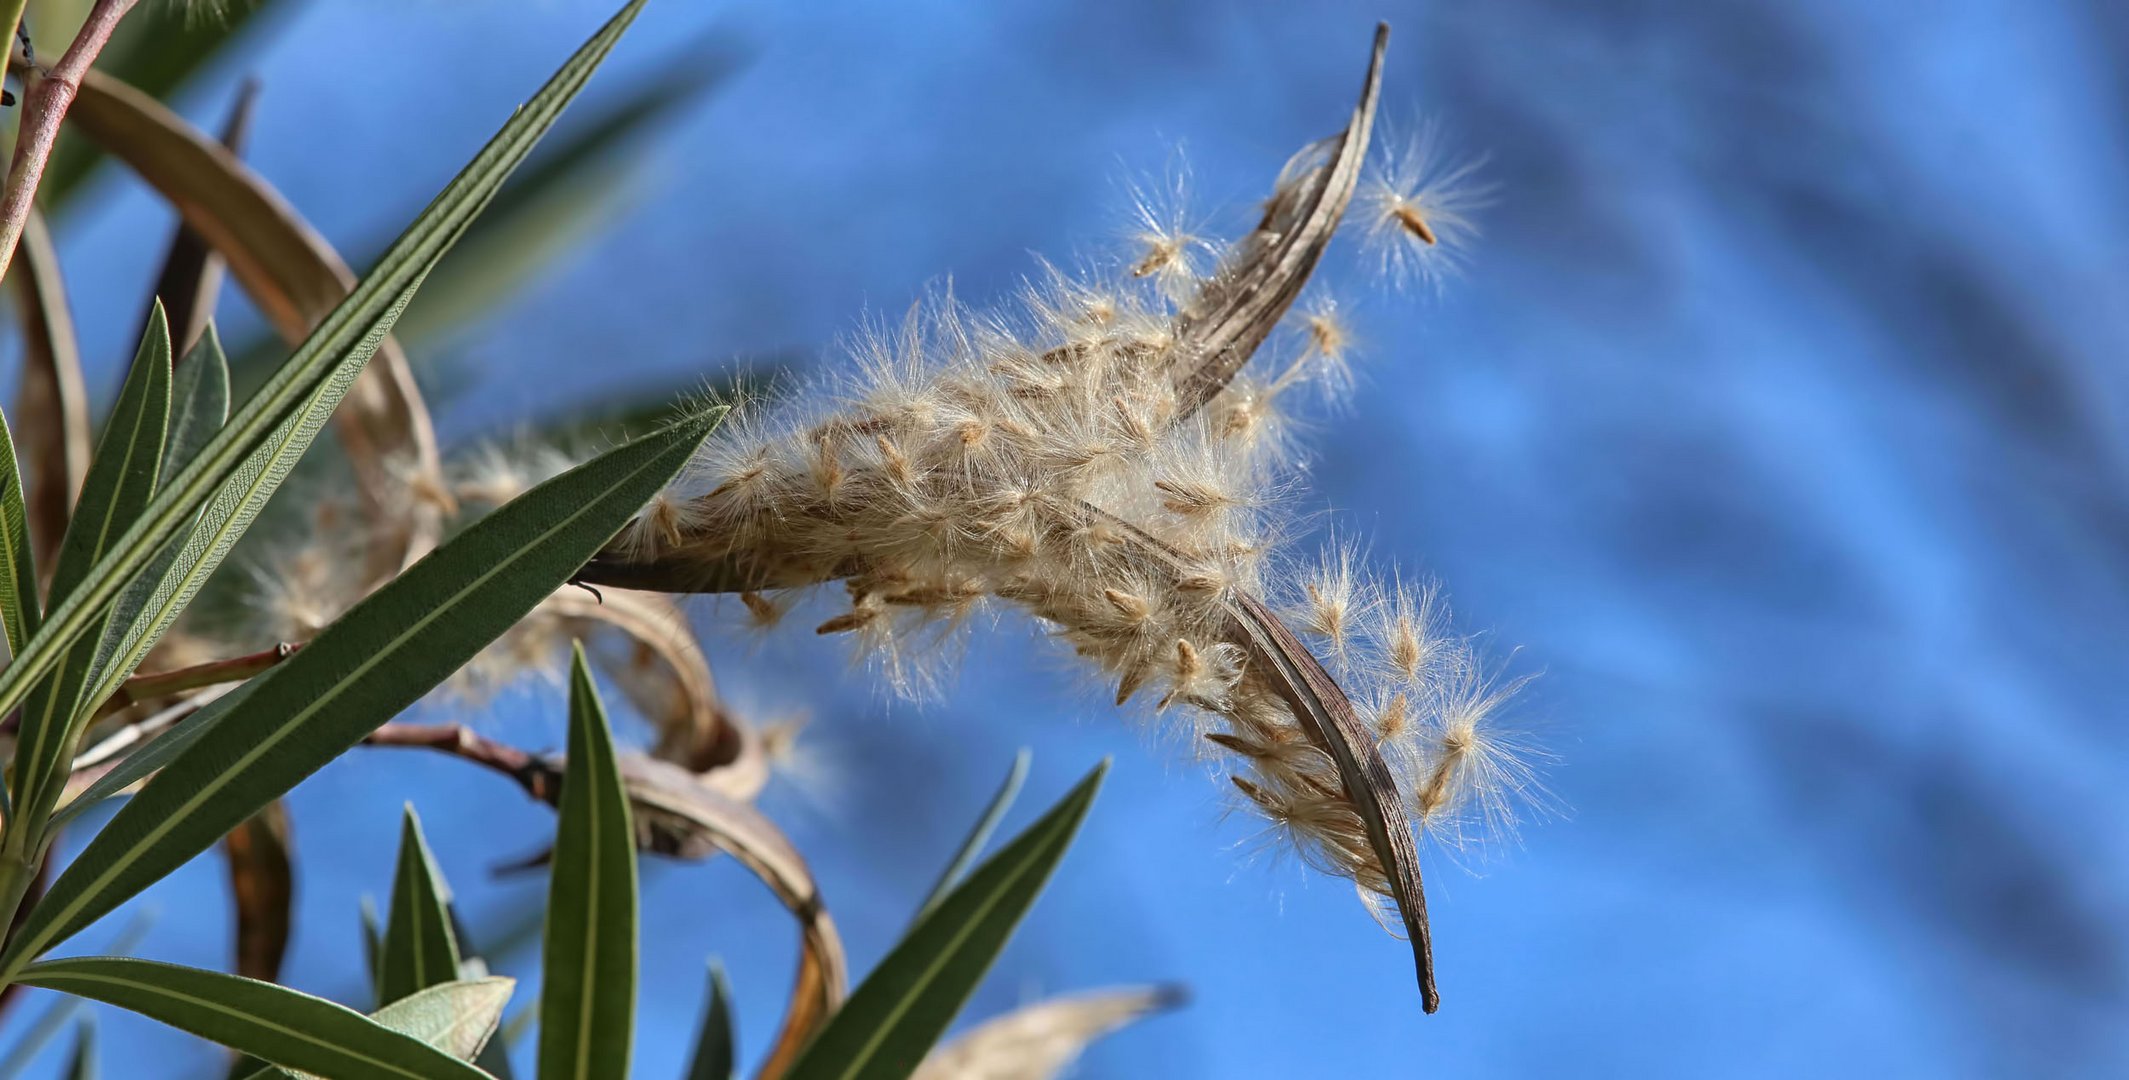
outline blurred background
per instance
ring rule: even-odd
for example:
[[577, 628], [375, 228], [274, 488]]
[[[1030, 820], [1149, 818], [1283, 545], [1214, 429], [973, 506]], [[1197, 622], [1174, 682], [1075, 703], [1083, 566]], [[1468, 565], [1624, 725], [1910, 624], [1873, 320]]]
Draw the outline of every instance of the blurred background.
[[[837, 364], [836, 338], [946, 279], [973, 304], [1007, 301], [1037, 261], [1114, 254], [1128, 233], [1128, 184], [1186, 162], [1214, 230], [1239, 236], [1285, 157], [1345, 122], [1375, 20], [1393, 23], [1383, 106], [1391, 122], [1439, 118], [1500, 189], [1467, 272], [1438, 298], [1385, 292], [1347, 236], [1312, 285], [1350, 308], [1365, 346], [1357, 406], [1313, 432], [1309, 522], [1369, 538], [1376, 561], [1432, 574], [1514, 674], [1540, 674], [1512, 715], [1560, 760], [1547, 774], [1561, 812], [1486, 854], [1427, 857], [1444, 1011], [1422, 1017], [1405, 947], [1376, 928], [1345, 885], [1266, 854], [1252, 818], [1223, 816], [1225, 785], [1079, 687], [1019, 620], [978, 635], [943, 701], [908, 705], [800, 626], [756, 644], [710, 601], [694, 603], [727, 698], [755, 720], [806, 719], [797, 757], [760, 803], [810, 858], [862, 973], [890, 945], [1020, 745], [1036, 755], [1015, 830], [1104, 754], [1118, 763], [1081, 839], [962, 1022], [1054, 993], [1122, 983], [1187, 983], [1192, 1001], [1094, 1047], [1080, 1076], [2118, 1076], [2129, 1072], [2129, 732], [2129, 199], [2129, 8], [2108, 1], [1382, 2], [655, 3], [559, 131], [546, 183], [455, 279], [450, 260], [402, 326], [449, 450], [536, 433], [755, 372]], [[156, 89], [212, 131], [246, 76], [262, 81], [247, 159], [360, 267], [609, 11], [608, 0], [238, 0], [218, 49]], [[389, 887], [400, 803], [416, 804], [469, 923], [536, 932], [543, 878], [492, 871], [541, 848], [553, 819], [503, 780], [438, 757], [377, 750], [344, 758], [293, 793], [299, 920], [284, 978], [306, 991], [363, 1000], [358, 902]], [[790, 982], [797, 933], [766, 889], [728, 861], [647, 869], [638, 1076], [681, 1074], [713, 954], [731, 970], [747, 1058], [765, 1051]], [[114, 394], [175, 218], [130, 173], [85, 171], [52, 215], [98, 408]], [[232, 944], [226, 872], [203, 858], [82, 939], [96, 949], [147, 911], [141, 955], [225, 967]], [[221, 1076], [218, 1051], [126, 1013], [100, 1014], [112, 1075]], [[478, 708], [473, 721], [536, 750], [560, 746], [561, 695], [530, 683]], [[253, 341], [262, 324], [235, 288], [220, 309], [227, 338]], [[60, 49], [67, 3], [31, 5], [39, 46]], [[536, 946], [483, 941], [504, 973], [533, 976]], [[33, 1022], [42, 999], [9, 1011], [0, 1046]], [[57, 1075], [56, 1047], [28, 1075]]]

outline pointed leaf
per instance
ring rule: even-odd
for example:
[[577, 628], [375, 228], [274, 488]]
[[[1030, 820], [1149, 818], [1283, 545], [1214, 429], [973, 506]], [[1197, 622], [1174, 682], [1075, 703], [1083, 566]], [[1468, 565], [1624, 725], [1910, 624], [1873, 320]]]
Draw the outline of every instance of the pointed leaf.
[[1024, 782], [1031, 760], [1031, 752], [1024, 748], [1017, 753], [1004, 781], [945, 869], [916, 914], [917, 921], [935, 908], [963, 878], [969, 868], [980, 856], [984, 847], [1010, 808]]
[[719, 417], [710, 412], [616, 449], [534, 488], [473, 524], [388, 585], [360, 602], [289, 659], [245, 685], [243, 701], [214, 717], [195, 716], [193, 740], [120, 810], [52, 886], [0, 958], [0, 973], [11, 971], [185, 862], [265, 803], [278, 797], [440, 683], [560, 585], [687, 461]]
[[192, 520], [202, 502], [232, 474], [259, 443], [322, 390], [328, 410], [346, 390], [427, 273], [582, 86], [638, 12], [643, 0], [632, 0], [528, 102], [407, 231], [356, 289], [320, 322], [301, 348], [256, 392], [189, 466], [168, 483], [74, 594], [48, 612], [44, 627], [0, 676], [0, 715], [20, 704], [35, 681], [52, 668], [69, 645], [83, 635], [132, 578]]
[[379, 967], [382, 956], [382, 939], [383, 931], [380, 916], [373, 898], [366, 892], [359, 900], [359, 915], [365, 968], [370, 977], [372, 996], [377, 997], [376, 988], [379, 982]]
[[[485, 977], [441, 984], [424, 989], [373, 1012], [370, 1018], [382, 1026], [411, 1036], [462, 1061], [474, 1061], [492, 1041], [516, 981], [506, 977]], [[293, 1073], [270, 1066], [246, 1075], [246, 1080], [293, 1076], [300, 1080], [312, 1080], [309, 1073]]]
[[[170, 342], [159, 306], [152, 313], [123, 388], [104, 429], [54, 568], [49, 594], [53, 606], [64, 602], [152, 499], [156, 491], [169, 418], [172, 374]], [[96, 642], [93, 636], [61, 652], [52, 678], [39, 685], [23, 709], [12, 791], [23, 818], [40, 828], [59, 787], [53, 781], [73, 751], [76, 707], [94, 657]]]
[[907, 1077], [919, 1066], [984, 975], [1061, 860], [1093, 800], [1109, 765], [1105, 760], [1037, 822], [980, 867], [910, 931], [851, 996], [785, 1076], [786, 1080], [881, 1080]]
[[482, 1080], [482, 1072], [413, 1036], [395, 1031], [338, 1004], [271, 984], [220, 973], [156, 962], [114, 957], [84, 957], [35, 964], [20, 973], [20, 982], [112, 1004], [285, 1068], [338, 1077], [401, 1078], [408, 1080]]
[[709, 991], [701, 1026], [688, 1074], [688, 1080], [731, 1080], [736, 1074], [736, 1056], [730, 1000], [730, 990], [721, 964], [712, 959], [709, 968]]
[[165, 471], [181, 469], [192, 460], [227, 419], [231, 396], [228, 363], [213, 325], [210, 321], [178, 362], [173, 377], [171, 414], [164, 455]]
[[[171, 541], [125, 589], [109, 617], [109, 627], [97, 651], [81, 701], [89, 706], [107, 701], [137, 669], [188, 604], [251, 516], [236, 524], [230, 511], [262, 506], [271, 488], [247, 502], [217, 497], [183, 541]], [[227, 419], [230, 394], [227, 362], [211, 324], [177, 366], [173, 379], [171, 417], [165, 441], [163, 470], [166, 475], [187, 465]]]
[[551, 871], [540, 1014], [538, 1074], [543, 1080], [595, 1080], [628, 1075], [637, 975], [637, 889], [634, 834], [628, 797], [615, 757], [606, 716], [580, 645], [572, 655], [570, 730]]
[[98, 1053], [95, 1038], [95, 1023], [92, 1014], [84, 1014], [78, 1022], [74, 1051], [65, 1072], [66, 1080], [95, 1080], [99, 1075]]
[[377, 996], [380, 1002], [393, 1003], [420, 990], [459, 978], [460, 955], [448, 908], [448, 896], [420, 828], [418, 817], [410, 804], [405, 810], [399, 858], [393, 888], [389, 920], [381, 943]]
[[34, 632], [42, 617], [34, 556], [30, 541], [26, 504], [13, 441], [4, 413], [0, 413], [0, 628], [4, 630], [10, 650], [19, 650]]

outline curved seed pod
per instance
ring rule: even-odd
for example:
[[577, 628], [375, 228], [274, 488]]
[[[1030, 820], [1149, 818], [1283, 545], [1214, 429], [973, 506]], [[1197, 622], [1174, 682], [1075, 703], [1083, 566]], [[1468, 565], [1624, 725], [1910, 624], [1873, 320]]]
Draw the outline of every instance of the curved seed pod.
[[752, 807], [718, 793], [685, 769], [652, 758], [633, 756], [621, 759], [622, 774], [638, 816], [639, 842], [654, 850], [684, 858], [699, 858], [720, 850], [739, 860], [771, 889], [801, 923], [803, 947], [789, 1008], [774, 1046], [757, 1077], [768, 1080], [780, 1075], [847, 997], [848, 964], [840, 940], [805, 861], [777, 827]]
[[[1381, 68], [1388, 37], [1388, 24], [1378, 24], [1360, 99], [1344, 132], [1297, 154], [1255, 230], [1240, 244], [1239, 257], [1221, 270], [1176, 319], [1178, 419], [1186, 418], [1222, 391], [1256, 352], [1294, 302], [1338, 226], [1357, 185], [1370, 138], [1379, 95]], [[1306, 169], [1305, 178], [1295, 183], [1290, 176], [1296, 168]]]
[[[597, 595], [580, 589], [563, 589], [546, 600], [532, 616], [564, 619], [569, 636], [591, 638], [594, 627], [618, 632], [627, 642], [620, 655], [595, 654], [641, 714], [659, 728], [660, 738], [655, 754], [699, 774], [745, 764], [725, 784], [748, 772], [753, 786], [721, 788], [729, 796], [750, 800], [766, 779], [766, 765], [760, 761], [758, 741], [745, 738], [737, 723], [719, 701], [709, 663], [679, 608], [665, 595], [614, 589]], [[744, 764], [750, 744], [757, 760]]]
[[[1178, 401], [1170, 427], [1180, 424], [1226, 388], [1292, 306], [1341, 221], [1355, 189], [1372, 134], [1388, 32], [1387, 24], [1378, 24], [1361, 93], [1346, 129], [1300, 152], [1281, 177], [1257, 227], [1237, 245], [1238, 256], [1211, 279], [1174, 319], [1169, 362], [1173, 364]], [[862, 568], [837, 564], [825, 573], [804, 562], [774, 565], [734, 558], [706, 560], [699, 548], [666, 547], [647, 552], [624, 538], [601, 552], [579, 573], [577, 580], [596, 585], [679, 593], [735, 593], [799, 587], [857, 574]]]
[[[355, 276], [337, 252], [274, 189], [213, 138], [197, 130], [156, 101], [120, 81], [91, 70], [67, 116], [71, 124], [135, 170], [177, 210], [185, 223], [226, 260], [229, 269], [283, 338], [295, 344], [354, 287]], [[345, 451], [356, 469], [367, 512], [377, 532], [371, 552], [370, 579], [386, 578], [432, 549], [440, 537], [443, 514], [450, 504], [431, 420], [404, 353], [387, 338], [334, 417]]]
[[[849, 633], [894, 670], [930, 629], [951, 629], [985, 596], [1023, 607], [1119, 684], [1119, 704], [1150, 686], [1157, 712], [1184, 705], [1185, 723], [1240, 760], [1236, 786], [1311, 862], [1399, 905], [1427, 1012], [1438, 1006], [1413, 821], [1443, 822], [1502, 792], [1468, 767], [1476, 720], [1498, 697], [1451, 717], [1470, 664], [1421, 662], [1419, 645], [1366, 668], [1385, 707], [1365, 722], [1350, 695], [1266, 603], [1264, 557], [1281, 522], [1261, 509], [1281, 475], [1277, 449], [1223, 412], [1264, 408], [1292, 373], [1220, 403], [1223, 413], [1189, 419], [1224, 391], [1292, 304], [1352, 196], [1373, 123], [1386, 36], [1378, 28], [1359, 101], [1344, 132], [1298, 155], [1282, 175], [1258, 228], [1180, 310], [1139, 303], [1111, 282], [1055, 279], [1039, 287], [1020, 318], [975, 316], [948, 301], [862, 342], [852, 352], [865, 369], [848, 392], [828, 392], [824, 419], [772, 420], [710, 448], [662, 521], [647, 514], [580, 573], [580, 580], [678, 592], [796, 586], [843, 578], [852, 606], [818, 630]], [[1331, 660], [1346, 664], [1348, 625], [1377, 587], [1365, 583], [1307, 617]], [[1310, 317], [1310, 347], [1331, 363], [1338, 328], [1323, 314]], [[1401, 630], [1374, 618], [1364, 644], [1373, 652]]]
[[[623, 754], [616, 759], [631, 801], [639, 850], [681, 859], [702, 859], [721, 851], [737, 859], [762, 881], [801, 923], [802, 948], [790, 1005], [776, 1043], [760, 1075], [772, 1078], [782, 1072], [848, 996], [848, 963], [839, 935], [804, 859], [776, 825], [744, 802], [726, 796], [679, 765], [638, 754]], [[427, 725], [392, 722], [381, 726], [364, 741], [369, 745], [420, 748], [445, 752], [511, 777], [533, 798], [555, 805], [566, 764], [490, 740], [459, 725]]]

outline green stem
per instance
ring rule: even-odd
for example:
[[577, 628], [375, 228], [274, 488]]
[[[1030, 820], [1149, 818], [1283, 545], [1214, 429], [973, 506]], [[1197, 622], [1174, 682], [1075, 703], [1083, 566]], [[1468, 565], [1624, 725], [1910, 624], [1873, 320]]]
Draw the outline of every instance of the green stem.
[[[14, 828], [11, 820], [4, 843], [0, 843], [0, 927], [12, 927], [19, 908], [36, 877], [36, 864], [17, 850], [21, 830]], [[12, 980], [11, 974], [0, 978], [0, 986]]]

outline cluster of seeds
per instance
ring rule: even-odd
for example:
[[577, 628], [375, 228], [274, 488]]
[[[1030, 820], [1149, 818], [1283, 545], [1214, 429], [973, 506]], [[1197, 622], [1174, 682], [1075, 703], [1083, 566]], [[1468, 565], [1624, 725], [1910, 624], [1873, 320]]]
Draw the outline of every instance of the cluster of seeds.
[[[1336, 140], [1306, 150], [1285, 171], [1256, 232], [1226, 251], [1175, 225], [1181, 215], [1142, 208], [1138, 248], [1104, 274], [1075, 277], [1047, 267], [1011, 313], [975, 313], [944, 294], [858, 336], [846, 371], [773, 410], [742, 405], [679, 483], [659, 497], [586, 575], [593, 581], [681, 592], [737, 592], [753, 622], [776, 625], [803, 591], [838, 586], [848, 605], [814, 629], [849, 636], [902, 687], [922, 686], [942, 642], [988, 603], [1024, 610], [1110, 680], [1119, 706], [1136, 701], [1232, 764], [1234, 786], [1314, 864], [1387, 897], [1393, 890], [1332, 757], [1250, 650], [1235, 613], [1237, 597], [1272, 598], [1309, 637], [1367, 721], [1411, 821], [1450, 845], [1511, 825], [1514, 796], [1531, 791], [1531, 772], [1487, 721], [1508, 690], [1492, 683], [1468, 641], [1452, 636], [1435, 590], [1368, 581], [1349, 546], [1304, 569], [1281, 551], [1282, 498], [1301, 476], [1287, 410], [1303, 387], [1343, 388], [1352, 337], [1332, 303], [1277, 308], [1246, 351], [1269, 339], [1283, 355], [1258, 375], [1230, 355], [1210, 355], [1192, 330], [1212, 320], [1308, 214], [1338, 158]], [[1392, 160], [1360, 199], [1380, 219], [1369, 232], [1409, 280], [1434, 280], [1469, 233], [1468, 197], [1441, 182], [1463, 174], [1409, 156]]]

